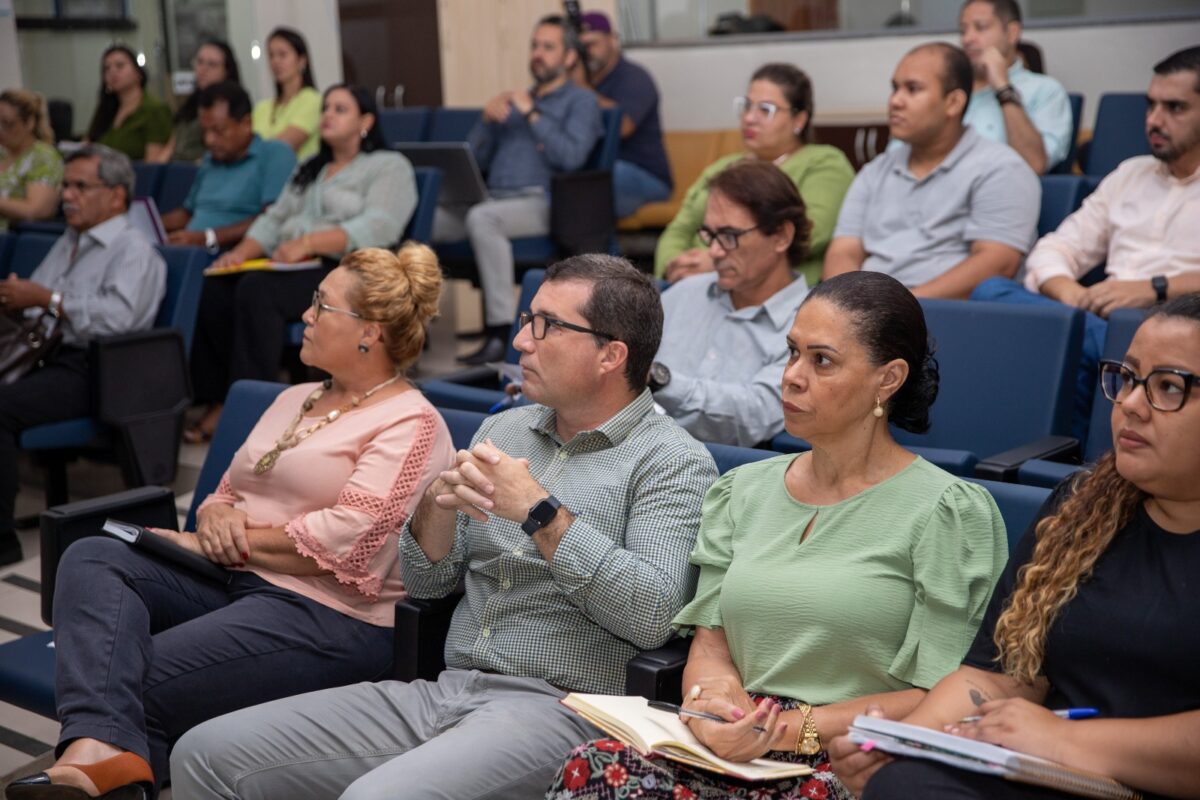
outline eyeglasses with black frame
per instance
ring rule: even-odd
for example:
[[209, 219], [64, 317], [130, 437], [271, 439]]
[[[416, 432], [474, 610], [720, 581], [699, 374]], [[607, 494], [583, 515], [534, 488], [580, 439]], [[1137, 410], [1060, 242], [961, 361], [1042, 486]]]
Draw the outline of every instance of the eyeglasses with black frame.
[[[734, 98], [734, 108], [736, 115], [740, 118], [745, 115], [749, 110], [764, 118], [766, 122], [770, 123], [782, 107], [774, 102], [766, 101], [753, 102], [747, 96], [739, 96]], [[788, 109], [793, 114], [798, 113], [799, 109], [793, 107]]]
[[531, 325], [531, 334], [535, 340], [544, 340], [550, 327], [555, 327], [571, 331], [589, 334], [601, 338], [611, 341], [618, 340], [615, 336], [592, 329], [566, 322], [544, 314], [526, 311], [520, 313], [518, 319], [518, 329], [522, 329], [527, 325]]
[[1129, 397], [1133, 390], [1140, 385], [1145, 391], [1148, 403], [1152, 408], [1164, 412], [1172, 412], [1180, 410], [1186, 402], [1192, 385], [1200, 381], [1200, 377], [1183, 370], [1164, 368], [1153, 369], [1143, 378], [1139, 378], [1130, 366], [1116, 360], [1101, 360], [1100, 365], [1101, 388], [1105, 396], [1115, 404], [1119, 404]]
[[314, 322], [320, 319], [321, 312], [323, 311], [343, 314], [364, 321], [371, 321], [362, 315], [352, 310], [339, 308], [326, 304], [321, 301], [320, 291], [318, 290], [313, 292], [311, 307], [314, 315]]
[[698, 236], [703, 244], [708, 247], [716, 240], [725, 251], [730, 252], [738, 248], [740, 238], [745, 235], [760, 228], [760, 224], [748, 228], [740, 229], [729, 227], [723, 227], [715, 230], [706, 225], [701, 225], [698, 231]]

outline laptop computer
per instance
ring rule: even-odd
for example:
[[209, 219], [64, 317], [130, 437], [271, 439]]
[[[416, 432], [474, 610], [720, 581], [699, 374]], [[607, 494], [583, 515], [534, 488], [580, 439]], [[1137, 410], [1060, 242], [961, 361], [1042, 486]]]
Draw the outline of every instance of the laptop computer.
[[414, 167], [429, 167], [439, 169], [443, 175], [438, 205], [452, 206], [457, 205], [470, 206], [487, 199], [487, 189], [469, 144], [465, 142], [399, 142], [392, 146], [409, 160]]

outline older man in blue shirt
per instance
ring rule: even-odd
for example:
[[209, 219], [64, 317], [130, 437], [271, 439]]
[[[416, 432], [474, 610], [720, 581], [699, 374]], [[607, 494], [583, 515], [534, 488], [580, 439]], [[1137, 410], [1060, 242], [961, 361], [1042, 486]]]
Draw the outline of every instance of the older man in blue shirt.
[[561, 16], [553, 15], [541, 18], [533, 31], [530, 52], [530, 70], [535, 85], [529, 90], [504, 91], [485, 104], [482, 120], [468, 137], [479, 165], [488, 171], [489, 198], [467, 209], [438, 208], [433, 238], [441, 243], [469, 238], [474, 253], [484, 297], [487, 336], [481, 350], [462, 360], [470, 365], [502, 360], [507, 348], [507, 335], [517, 311], [513, 294], [514, 260], [510, 239], [546, 235], [550, 231], [549, 189], [552, 173], [573, 171], [581, 168], [602, 133], [601, 114], [595, 94], [572, 83], [567, 75], [578, 59], [576, 32]]

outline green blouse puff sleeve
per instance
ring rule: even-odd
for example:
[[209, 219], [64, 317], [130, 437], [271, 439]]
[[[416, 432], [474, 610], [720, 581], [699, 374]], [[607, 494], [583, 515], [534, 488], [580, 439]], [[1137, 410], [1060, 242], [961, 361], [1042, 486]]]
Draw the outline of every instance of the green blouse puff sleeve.
[[721, 589], [728, 568], [733, 558], [733, 534], [735, 527], [730, 511], [735, 473], [731, 471], [720, 477], [709, 489], [703, 502], [701, 529], [689, 561], [700, 568], [696, 592], [693, 599], [675, 617], [672, 624], [680, 635], [690, 635], [695, 627], [723, 628], [720, 606]]

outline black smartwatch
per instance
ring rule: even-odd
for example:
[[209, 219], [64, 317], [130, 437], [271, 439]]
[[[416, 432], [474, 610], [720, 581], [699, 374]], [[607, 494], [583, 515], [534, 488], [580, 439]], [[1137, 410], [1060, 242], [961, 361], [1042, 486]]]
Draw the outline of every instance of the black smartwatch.
[[1167, 301], [1168, 283], [1167, 276], [1159, 275], [1151, 278], [1151, 284], [1156, 294], [1156, 302], [1161, 303]]
[[530, 508], [527, 519], [521, 525], [522, 529], [527, 535], [532, 536], [551, 522], [555, 517], [561, 507], [560, 501], [552, 495], [543, 499]]
[[648, 385], [653, 393], [665, 387], [670, 383], [671, 377], [671, 373], [668, 367], [660, 362], [654, 361], [650, 367]]

